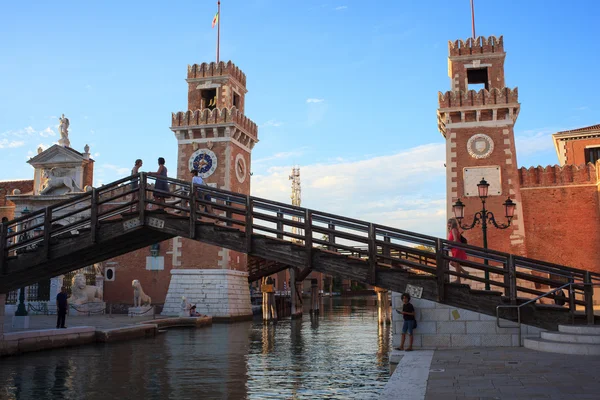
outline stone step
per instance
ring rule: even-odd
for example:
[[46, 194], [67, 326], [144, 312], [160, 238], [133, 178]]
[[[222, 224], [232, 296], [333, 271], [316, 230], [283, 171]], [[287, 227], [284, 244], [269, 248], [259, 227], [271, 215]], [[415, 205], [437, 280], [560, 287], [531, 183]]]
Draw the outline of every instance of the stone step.
[[600, 325], [559, 325], [559, 332], [566, 333], [586, 335], [600, 335]]
[[600, 344], [600, 335], [591, 335], [557, 332], [545, 331], [541, 333], [541, 338], [547, 340], [556, 342], [571, 343], [575, 343]]
[[553, 341], [540, 338], [524, 338], [524, 347], [534, 350], [561, 354], [582, 355], [600, 355], [600, 344], [576, 343], [560, 343]]

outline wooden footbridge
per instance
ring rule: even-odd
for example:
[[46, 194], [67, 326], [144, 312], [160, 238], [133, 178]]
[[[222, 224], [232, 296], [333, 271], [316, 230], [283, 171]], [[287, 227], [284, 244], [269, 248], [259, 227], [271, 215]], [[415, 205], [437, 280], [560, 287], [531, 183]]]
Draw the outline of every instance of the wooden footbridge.
[[[190, 182], [167, 178], [170, 188], [168, 193], [154, 189], [155, 176], [141, 173], [103, 186], [4, 224], [0, 232], [0, 294], [177, 236], [184, 237], [248, 254], [249, 282], [288, 268], [298, 268], [298, 279], [303, 280], [312, 270], [366, 283], [402, 293], [408, 284], [423, 288], [423, 298], [495, 316], [497, 305], [517, 305], [569, 283], [564, 305], [527, 304], [521, 311], [521, 322], [554, 330], [559, 323], [595, 323], [593, 311], [593, 285], [600, 283], [600, 275], [580, 270], [384, 226], [209, 187], [202, 187], [203, 194], [211, 195], [213, 202], [191, 195]], [[448, 263], [454, 260], [447, 251], [452, 247], [463, 248], [470, 260], [460, 262], [471, 271], [471, 275], [463, 275], [449, 269]], [[490, 283], [494, 291], [474, 290], [469, 285], [450, 283], [450, 277], [458, 277], [469, 282]], [[503, 316], [511, 319], [517, 314], [514, 308], [503, 308]], [[169, 197], [165, 205], [155, 202], [156, 194]], [[205, 213], [205, 204], [211, 204], [216, 214]], [[482, 277], [485, 271], [489, 272], [489, 280]], [[552, 300], [556, 295], [550, 294], [545, 297]]]

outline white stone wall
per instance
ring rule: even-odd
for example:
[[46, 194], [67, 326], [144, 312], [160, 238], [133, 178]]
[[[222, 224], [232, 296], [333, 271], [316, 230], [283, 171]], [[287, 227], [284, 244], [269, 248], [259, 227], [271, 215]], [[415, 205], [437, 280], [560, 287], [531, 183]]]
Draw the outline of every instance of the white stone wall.
[[230, 270], [217, 269], [172, 269], [171, 274], [171, 279], [162, 314], [177, 316], [181, 311], [182, 297], [186, 297], [188, 302], [197, 306], [196, 312], [214, 317], [225, 317], [252, 316], [248, 278], [248, 273]]
[[[518, 346], [518, 328], [498, 328], [495, 317], [423, 299], [412, 298], [411, 302], [415, 308], [418, 326], [414, 333], [414, 346], [418, 348], [483, 347]], [[393, 347], [399, 347], [401, 338], [403, 321], [402, 315], [394, 310], [402, 308], [401, 293], [392, 292]], [[525, 337], [532, 336], [538, 337], [542, 329], [522, 324], [522, 341]], [[513, 325], [516, 323], [501, 318], [501, 325]]]

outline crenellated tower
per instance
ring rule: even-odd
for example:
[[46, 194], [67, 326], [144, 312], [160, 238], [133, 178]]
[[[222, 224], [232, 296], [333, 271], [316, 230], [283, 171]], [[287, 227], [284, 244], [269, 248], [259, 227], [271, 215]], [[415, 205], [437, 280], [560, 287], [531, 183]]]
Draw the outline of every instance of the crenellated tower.
[[[171, 128], [178, 142], [177, 178], [191, 181], [191, 170], [197, 169], [208, 185], [244, 194], [250, 194], [250, 170], [252, 149], [258, 141], [258, 126], [244, 115], [246, 88], [246, 75], [231, 62], [194, 64], [188, 67], [186, 80], [188, 87], [188, 111], [172, 113]], [[247, 280], [247, 258], [245, 254], [183, 238], [175, 238], [173, 245], [173, 270], [165, 307], [168, 314], [180, 307], [183, 288], [188, 301], [197, 305], [198, 311], [218, 318], [233, 319], [252, 316]], [[189, 285], [190, 280], [199, 284]]]
[[[472, 221], [474, 212], [481, 210], [481, 202], [478, 196], [477, 184], [483, 177], [490, 183], [489, 194], [486, 205], [494, 214], [499, 222], [505, 222], [503, 203], [508, 196], [518, 204], [512, 227], [504, 231], [491, 228], [488, 232], [490, 248], [525, 255], [525, 239], [517, 163], [513, 129], [519, 113], [518, 89], [505, 87], [504, 63], [506, 55], [502, 37], [489, 36], [449, 42], [448, 72], [452, 90], [438, 94], [438, 127], [446, 141], [447, 215], [452, 218], [452, 205], [458, 197], [466, 204], [465, 221]], [[472, 229], [467, 235], [470, 244], [482, 245], [481, 229]]]

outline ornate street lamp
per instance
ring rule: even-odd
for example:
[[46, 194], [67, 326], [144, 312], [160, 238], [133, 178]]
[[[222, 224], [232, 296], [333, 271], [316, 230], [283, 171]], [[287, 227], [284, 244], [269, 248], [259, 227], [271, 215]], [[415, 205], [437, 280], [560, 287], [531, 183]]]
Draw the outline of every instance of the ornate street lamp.
[[[482, 209], [474, 214], [474, 218], [471, 225], [463, 226], [462, 221], [464, 217], [464, 210], [465, 206], [459, 198], [454, 204], [452, 209], [460, 227], [464, 230], [469, 230], [474, 228], [479, 223], [481, 223], [483, 238], [483, 246], [486, 250], [488, 248], [487, 237], [487, 228], [488, 220], [494, 226], [499, 229], [505, 229], [509, 227], [514, 216], [516, 204], [509, 197], [503, 204], [505, 208], [505, 216], [507, 220], [507, 224], [498, 224], [495, 219], [494, 214], [486, 209], [485, 205], [488, 194], [489, 184], [483, 177], [478, 186], [478, 193], [482, 203]], [[489, 276], [489, 271], [485, 270], [485, 277], [486, 280], [485, 289], [490, 291]], [[487, 259], [484, 259], [484, 264], [489, 265]]]
[[[24, 304], [25, 298], [25, 287], [20, 288], [19, 300], [19, 304], [15, 313], [15, 316], [27, 316], [28, 314]], [[28, 231], [19, 236], [20, 240], [26, 240], [29, 236]], [[25, 206], [25, 209], [21, 211], [21, 216], [25, 216], [29, 214], [30, 211]], [[28, 226], [27, 219], [21, 223], [21, 229], [25, 230]]]

